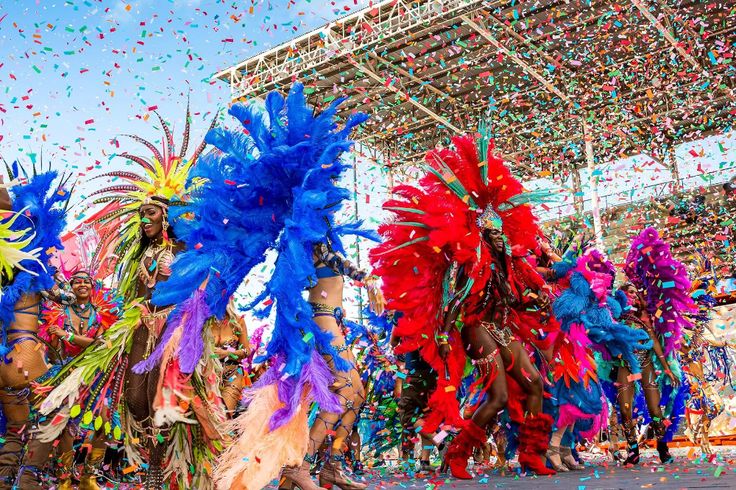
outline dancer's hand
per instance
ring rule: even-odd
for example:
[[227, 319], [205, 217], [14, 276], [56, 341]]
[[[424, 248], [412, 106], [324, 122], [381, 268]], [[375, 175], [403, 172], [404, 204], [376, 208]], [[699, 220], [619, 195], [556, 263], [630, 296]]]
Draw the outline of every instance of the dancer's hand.
[[446, 360], [450, 353], [450, 347], [448, 343], [443, 343], [438, 346], [438, 354], [440, 358], [444, 361]]
[[64, 339], [67, 335], [67, 334], [65, 330], [55, 325], [51, 325], [53, 326], [49, 326], [47, 330], [49, 334], [53, 335], [60, 338], [64, 337]]
[[669, 368], [665, 372], [670, 379], [671, 383], [673, 387], [678, 387], [680, 383], [680, 381]]
[[378, 283], [378, 278], [375, 276], [370, 276], [364, 280], [364, 284], [368, 292], [368, 296], [371, 309], [378, 316], [382, 315], [385, 310], [386, 302]]

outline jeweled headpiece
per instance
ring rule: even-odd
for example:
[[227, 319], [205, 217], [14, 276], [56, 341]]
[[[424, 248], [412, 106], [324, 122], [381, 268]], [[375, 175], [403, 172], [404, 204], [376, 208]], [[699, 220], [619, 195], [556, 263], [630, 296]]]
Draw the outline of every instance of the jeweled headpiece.
[[488, 204], [484, 210], [480, 215], [476, 221], [479, 228], [484, 229], [494, 229], [501, 230], [503, 226], [503, 222], [499, 214], [494, 210], [492, 205]]
[[86, 271], [82, 270], [81, 270], [74, 272], [70, 277], [68, 282], [73, 283], [75, 279], [86, 279], [90, 281], [90, 282], [94, 282], [94, 280], [91, 274]]

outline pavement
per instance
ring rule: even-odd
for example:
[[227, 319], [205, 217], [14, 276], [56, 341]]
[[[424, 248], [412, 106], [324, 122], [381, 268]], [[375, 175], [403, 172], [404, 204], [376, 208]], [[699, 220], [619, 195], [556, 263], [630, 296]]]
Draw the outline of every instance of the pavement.
[[522, 476], [512, 470], [503, 475], [496, 472], [481, 469], [473, 481], [457, 480], [447, 475], [436, 475], [420, 474], [412, 478], [390, 469], [368, 469], [365, 479], [371, 489], [397, 488], [412, 489], [435, 489], [441, 487], [448, 489], [496, 488], [503, 489], [535, 489], [607, 490], [652, 488], [661, 489], [712, 489], [721, 488], [736, 489], [736, 447], [732, 446], [714, 447], [715, 454], [710, 457], [703, 457], [698, 449], [688, 448], [672, 448], [675, 462], [665, 465], [660, 464], [655, 450], [643, 451], [641, 464], [634, 467], [618, 466], [602, 456], [583, 454], [587, 469], [545, 477], [534, 477]]

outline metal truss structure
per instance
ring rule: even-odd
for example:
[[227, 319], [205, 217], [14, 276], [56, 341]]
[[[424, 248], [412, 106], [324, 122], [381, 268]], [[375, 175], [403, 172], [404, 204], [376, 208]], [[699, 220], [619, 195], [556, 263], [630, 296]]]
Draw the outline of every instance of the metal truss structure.
[[628, 0], [622, 3], [608, 0], [523, 1], [461, 0], [428, 1], [384, 0], [375, 6], [345, 17], [216, 74], [231, 85], [233, 99], [258, 97], [273, 89], [284, 89], [297, 79], [307, 84], [314, 103], [321, 105], [343, 94], [351, 98], [342, 111], [367, 111], [374, 116], [358, 138], [384, 153], [390, 164], [410, 163], [420, 158], [429, 148], [446, 143], [451, 135], [476, 129], [479, 118], [492, 122], [499, 149], [509, 158], [517, 160], [529, 176], [543, 172], [566, 172], [572, 164], [585, 162], [584, 142], [587, 135], [597, 146], [596, 155], [627, 154], [641, 150], [661, 153], [672, 141], [730, 127], [734, 114], [733, 63], [736, 16], [726, 2], [667, 0]]
[[[515, 164], [515, 172], [524, 179], [543, 177], [572, 178], [577, 211], [583, 213], [579, 167], [588, 167], [593, 201], [597, 204], [595, 164], [642, 152], [668, 164], [674, 176], [672, 190], [678, 191], [678, 171], [672, 148], [678, 143], [731, 129], [736, 113], [736, 9], [731, 3], [708, 0], [382, 0], [373, 6], [345, 17], [220, 72], [216, 77], [230, 84], [233, 101], [257, 98], [272, 90], [285, 90], [296, 80], [303, 82], [313, 104], [320, 107], [343, 95], [348, 97], [341, 114], [362, 110], [373, 116], [356, 137], [360, 143], [378, 152], [384, 164], [392, 167], [419, 162], [428, 149], [449, 144], [451, 136], [476, 130], [481, 119], [489, 123], [495, 135], [497, 150]], [[600, 211], [595, 203], [592, 212], [596, 230], [601, 233]]]

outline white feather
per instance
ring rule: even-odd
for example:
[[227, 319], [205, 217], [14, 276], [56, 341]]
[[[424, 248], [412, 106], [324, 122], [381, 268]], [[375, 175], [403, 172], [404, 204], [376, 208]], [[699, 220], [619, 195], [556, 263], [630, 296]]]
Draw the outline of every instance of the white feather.
[[39, 410], [42, 415], [48, 415], [63, 405], [66, 399], [66, 406], [70, 407], [75, 403], [78, 398], [82, 384], [83, 373], [84, 369], [77, 369], [70, 374], [61, 384], [49, 393], [47, 397], [42, 403]]

